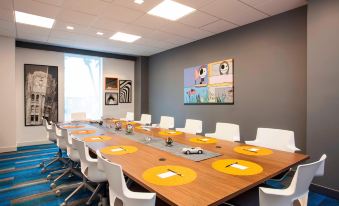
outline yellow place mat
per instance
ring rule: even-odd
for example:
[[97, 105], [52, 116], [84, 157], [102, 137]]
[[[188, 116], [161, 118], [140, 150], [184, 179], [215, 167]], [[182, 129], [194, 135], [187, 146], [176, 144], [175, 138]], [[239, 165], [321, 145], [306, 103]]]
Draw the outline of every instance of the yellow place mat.
[[212, 163], [212, 167], [217, 171], [232, 175], [237, 175], [242, 176], [260, 174], [263, 170], [263, 168], [259, 165], [255, 163], [248, 161], [236, 159], [221, 159], [223, 160], [218, 160]]
[[102, 142], [107, 141], [112, 139], [112, 137], [106, 136], [91, 136], [89, 137], [85, 137], [83, 140], [86, 142]]
[[269, 155], [273, 153], [273, 151], [269, 149], [255, 146], [237, 146], [239, 147], [235, 147], [234, 150], [235, 152], [247, 155], [258, 156], [260, 156]]
[[134, 122], [132, 122], [122, 121], [123, 124], [130, 124], [134, 125], [138, 123]]
[[70, 125], [68, 126], [62, 126], [63, 129], [73, 129], [82, 128], [85, 126], [77, 125]]
[[159, 134], [162, 135], [168, 136], [177, 135], [183, 134], [183, 132], [171, 130], [163, 130], [165, 131], [160, 131]]
[[159, 166], [151, 168], [143, 172], [143, 178], [147, 181], [153, 184], [163, 186], [175, 186], [187, 184], [195, 180], [197, 176], [196, 172], [189, 168], [180, 166], [170, 165], [167, 165], [163, 166]]
[[103, 148], [100, 150], [103, 154], [112, 155], [121, 155], [133, 153], [137, 151], [138, 150], [137, 147], [131, 146], [122, 145], [118, 145], [116, 146], [111, 146]]
[[74, 130], [76, 131], [72, 131], [71, 134], [78, 135], [88, 134], [92, 134], [96, 132], [96, 130]]
[[188, 139], [192, 142], [196, 143], [207, 144], [216, 143], [217, 141], [218, 140], [214, 138], [202, 137], [196, 137]]

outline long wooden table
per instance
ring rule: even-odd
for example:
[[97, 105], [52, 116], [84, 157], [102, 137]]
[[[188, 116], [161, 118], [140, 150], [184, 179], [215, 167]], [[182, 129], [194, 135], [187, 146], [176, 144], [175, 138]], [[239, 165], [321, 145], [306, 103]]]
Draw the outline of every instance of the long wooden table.
[[[277, 175], [295, 165], [309, 158], [307, 155], [286, 152], [274, 150], [272, 154], [264, 156], [251, 156], [237, 153], [233, 151], [233, 147], [245, 145], [241, 143], [219, 140], [214, 144], [200, 144], [189, 141], [190, 138], [199, 136], [185, 133], [171, 137], [177, 142], [188, 145], [201, 147], [204, 149], [223, 154], [220, 156], [199, 162], [196, 162], [183, 158], [174, 155], [118, 135], [108, 132], [103, 133], [113, 138], [105, 142], [87, 143], [91, 150], [95, 151], [108, 146], [117, 145], [129, 145], [137, 147], [138, 151], [132, 154], [116, 156], [110, 155], [103, 155], [109, 160], [121, 165], [125, 174], [130, 178], [150, 191], [156, 193], [158, 198], [160, 198], [171, 205], [190, 206], [218, 205], [252, 188]], [[163, 165], [178, 165], [187, 167], [193, 169], [197, 174], [197, 178], [192, 182], [188, 184], [177, 186], [161, 186], [155, 185], [144, 180], [142, 176], [143, 172], [150, 168]], [[216, 171], [211, 165], [215, 160], [226, 159], [240, 159], [254, 162], [262, 166], [264, 171], [259, 174], [248, 176], [240, 176], [230, 175]], [[157, 133], [162, 129], [154, 128], [150, 132], [141, 129], [137, 129], [133, 132], [148, 134], [157, 138], [165, 138]], [[167, 161], [160, 161], [159, 158], [165, 158]]]

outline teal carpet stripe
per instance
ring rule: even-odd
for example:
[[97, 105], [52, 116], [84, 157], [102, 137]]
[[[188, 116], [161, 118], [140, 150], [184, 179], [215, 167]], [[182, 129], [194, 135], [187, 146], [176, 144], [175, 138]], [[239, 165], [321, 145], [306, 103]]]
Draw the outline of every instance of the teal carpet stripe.
[[47, 148], [57, 148], [57, 147], [53, 142], [52, 144], [48, 144], [36, 145], [28, 146], [18, 147], [18, 149], [16, 150], [21, 151], [34, 149]]
[[59, 150], [56, 148], [44, 148], [44, 149], [29, 151], [21, 153], [11, 154], [1, 155], [0, 157], [0, 161], [4, 159], [18, 157], [23, 157], [31, 155], [46, 153], [51, 152], [55, 152], [55, 153]]

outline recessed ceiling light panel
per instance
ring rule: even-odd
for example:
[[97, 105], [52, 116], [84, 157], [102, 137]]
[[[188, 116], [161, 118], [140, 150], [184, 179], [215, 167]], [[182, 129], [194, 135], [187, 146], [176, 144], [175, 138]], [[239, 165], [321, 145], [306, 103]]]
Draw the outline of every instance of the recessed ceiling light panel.
[[119, 32], [115, 33], [112, 37], [111, 35], [110, 39], [120, 41], [126, 42], [130, 43], [135, 41], [141, 38], [141, 36], [134, 35], [121, 32]]
[[45, 28], [49, 28], [49, 29], [53, 27], [55, 20], [50, 18], [40, 16], [26, 13], [17, 11], [15, 11], [15, 19], [17, 23], [19, 23], [31, 25]]
[[164, 18], [170, 20], [175, 21], [195, 11], [196, 9], [190, 7], [176, 2], [171, 0], [164, 0], [163, 2], [159, 4], [149, 11], [147, 12], [148, 14]]

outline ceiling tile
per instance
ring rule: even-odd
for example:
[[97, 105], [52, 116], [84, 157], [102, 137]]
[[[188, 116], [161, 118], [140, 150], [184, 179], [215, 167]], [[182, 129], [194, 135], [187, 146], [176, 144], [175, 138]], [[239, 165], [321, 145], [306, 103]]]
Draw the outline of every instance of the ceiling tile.
[[212, 22], [214, 22], [218, 20], [219, 19], [215, 17], [207, 14], [198, 10], [194, 12], [180, 19], [179, 18], [179, 22], [192, 26], [197, 27], [201, 27], [208, 24]]
[[198, 9], [207, 4], [215, 0], [175, 0], [178, 2], [191, 7], [197, 9]]
[[96, 20], [96, 16], [87, 14], [80, 12], [70, 10], [66, 9], [63, 9], [59, 14], [57, 17], [57, 20], [61, 20], [61, 21], [73, 23], [81, 25], [88, 26]]
[[305, 0], [286, 0], [282, 1], [270, 0], [240, 0], [243, 2], [256, 8], [257, 9], [270, 15], [274, 15], [293, 9], [307, 4], [307, 1]]
[[0, 8], [0, 20], [8, 21], [13, 22], [14, 22], [14, 14], [12, 9], [6, 9]]
[[[91, 27], [87, 29], [85, 33], [86, 34], [91, 36], [95, 36], [99, 38], [103, 38], [107, 39], [112, 36], [114, 32], [110, 31], [111, 30], [102, 29], [94, 27]], [[100, 35], [102, 36], [95, 34], [98, 32], [102, 32], [103, 34], [104, 35]]]
[[151, 36], [152, 39], [165, 41], [177, 45], [182, 45], [196, 40], [193, 39], [184, 37], [173, 34], [168, 33], [166, 32], [158, 31], [154, 31]]
[[14, 0], [1, 0], [0, 8], [9, 10], [13, 10], [13, 5], [12, 1]]
[[107, 30], [114, 32], [118, 31], [127, 26], [127, 24], [117, 21], [114, 19], [107, 18], [103, 17], [100, 17], [96, 19], [91, 25], [92, 28], [97, 28]]
[[35, 1], [43, 3], [50, 4], [56, 6], [61, 6], [63, 4], [64, 0], [33, 0]]
[[[83, 25], [80, 25], [69, 22], [65, 22], [58, 20], [57, 20], [53, 26], [52, 30], [58, 30], [70, 32], [79, 33], [85, 33], [87, 31], [88, 27]], [[69, 30], [65, 27], [70, 26], [74, 27], [74, 30]]]
[[110, 5], [110, 4], [100, 0], [66, 0], [62, 5], [63, 8], [67, 8], [68, 9], [85, 13], [94, 15], [98, 15], [102, 9]]
[[162, 41], [151, 39], [146, 38], [142, 38], [138, 40], [134, 43], [138, 45], [140, 45], [147, 46], [145, 47], [150, 46], [151, 46], [155, 48], [172, 48], [176, 46], [176, 45], [173, 44], [169, 42]]
[[144, 15], [144, 12], [139, 11], [120, 6], [116, 4], [107, 4], [107, 6], [100, 11], [100, 17], [108, 17], [112, 19], [116, 19], [116, 20], [127, 23], [135, 21], [138, 18]]
[[56, 17], [60, 11], [60, 8], [56, 6], [48, 5], [50, 4], [41, 3], [36, 1], [30, 0], [14, 0], [14, 9], [18, 11], [24, 12], [41, 16], [46, 17], [52, 18], [56, 18]]
[[137, 35], [144, 37], [151, 37], [154, 32], [154, 30], [141, 26], [131, 24], [121, 29], [121, 32]]
[[267, 17], [269, 16], [265, 14], [239, 1], [235, 0], [216, 0], [200, 9], [210, 14], [218, 17], [238, 25], [244, 25]]
[[17, 23], [16, 26], [17, 33], [18, 35], [23, 33], [28, 34], [40, 36], [38, 35], [47, 36], [48, 36], [51, 30], [50, 29], [34, 26], [23, 24], [21, 24]]
[[161, 30], [167, 32], [181, 36], [189, 38], [195, 39], [195, 40], [207, 37], [208, 36], [212, 35], [212, 33], [207, 31], [195, 28], [179, 23], [171, 23], [173, 24], [169, 24], [161, 28]]
[[173, 22], [168, 20], [162, 19], [164, 18], [157, 17], [150, 15], [146, 14], [140, 18], [133, 23], [135, 24], [149, 28], [154, 29], [158, 29], [168, 24], [172, 24]]
[[18, 31], [17, 35], [17, 39], [23, 40], [27, 40], [35, 42], [44, 43], [46, 43], [48, 39], [48, 35], [38, 35], [25, 32], [21, 32], [19, 33]]
[[118, 5], [132, 9], [138, 10], [140, 11], [147, 12], [157, 5], [163, 1], [161, 0], [147, 0], [142, 4], [138, 4], [134, 3], [134, 0], [114, 0], [113, 3]]
[[234, 28], [238, 26], [223, 20], [217, 20], [219, 21], [214, 22], [203, 27], [200, 28], [202, 29], [216, 34], [217, 33], [223, 32]]

